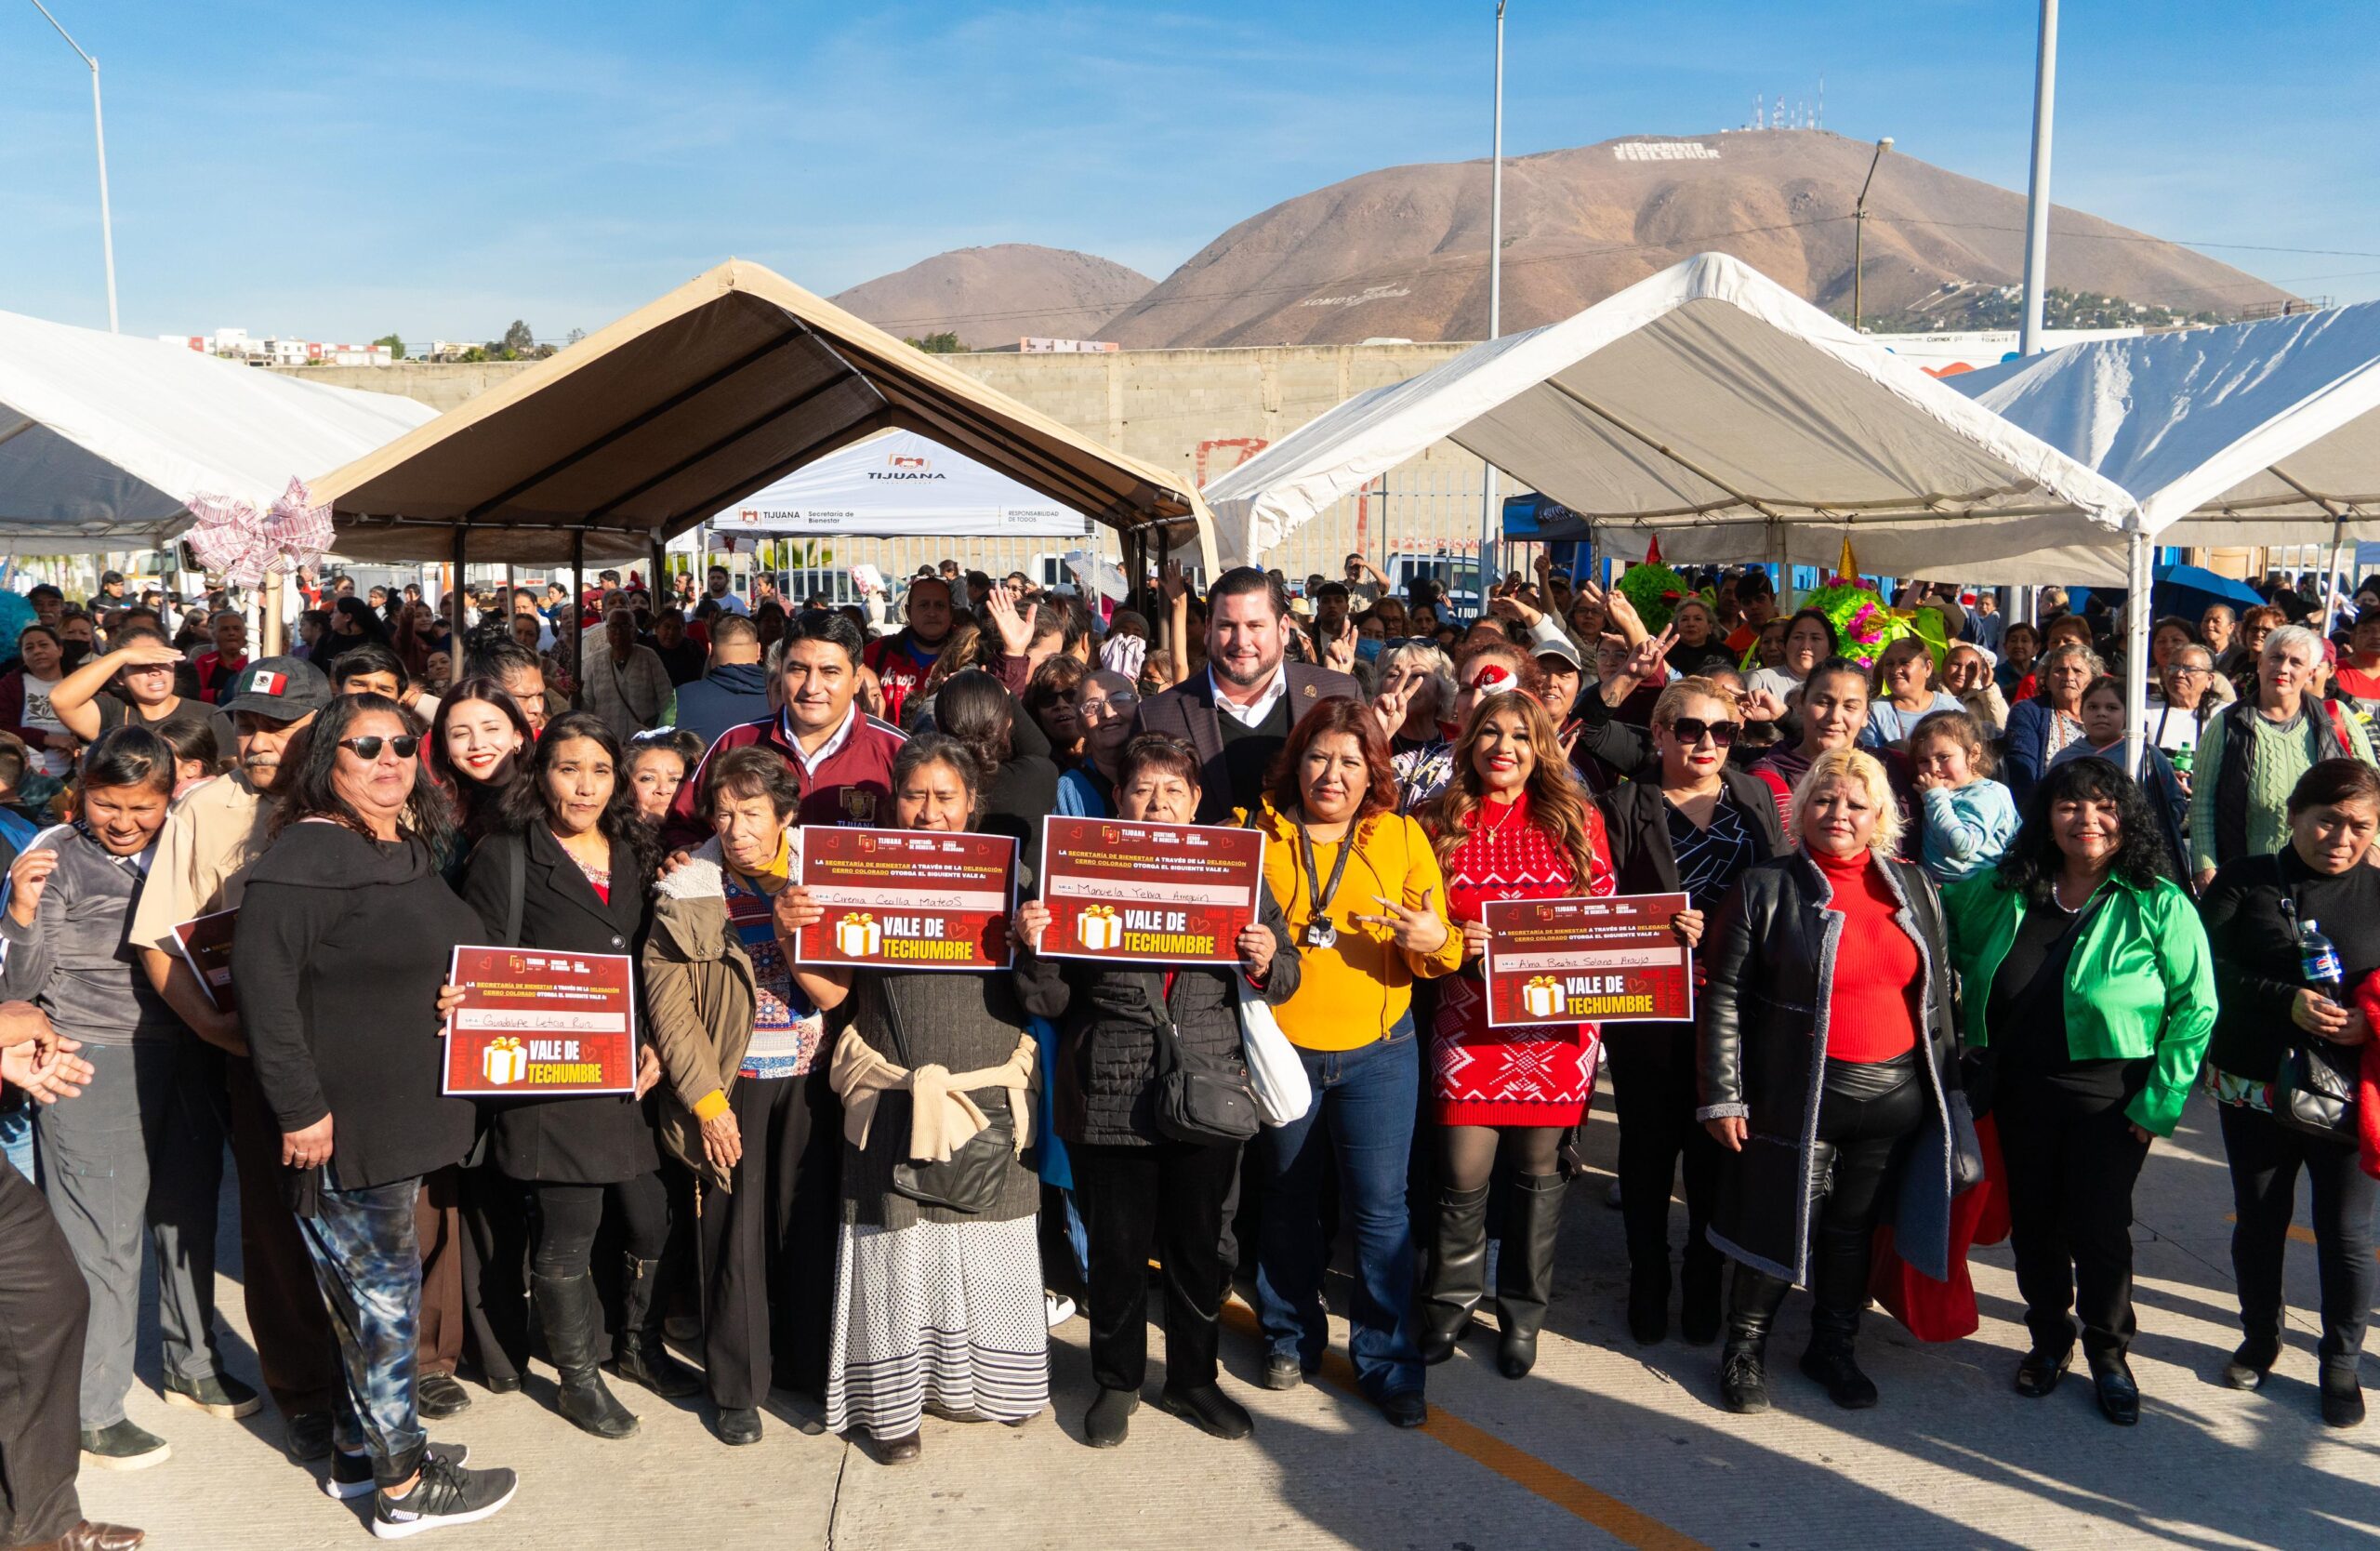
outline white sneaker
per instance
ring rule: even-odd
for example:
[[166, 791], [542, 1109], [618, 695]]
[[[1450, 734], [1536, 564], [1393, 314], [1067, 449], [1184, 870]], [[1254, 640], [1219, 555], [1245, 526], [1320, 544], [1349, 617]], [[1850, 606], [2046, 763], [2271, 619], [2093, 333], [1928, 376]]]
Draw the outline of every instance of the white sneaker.
[[1045, 1313], [1049, 1328], [1054, 1329], [1075, 1316], [1078, 1306], [1072, 1299], [1053, 1292], [1045, 1291]]

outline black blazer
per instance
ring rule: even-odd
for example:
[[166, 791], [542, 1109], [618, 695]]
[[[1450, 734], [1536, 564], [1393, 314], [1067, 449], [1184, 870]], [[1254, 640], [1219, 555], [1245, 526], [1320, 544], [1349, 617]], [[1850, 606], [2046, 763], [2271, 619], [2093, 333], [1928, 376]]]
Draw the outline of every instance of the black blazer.
[[[469, 859], [461, 894], [485, 928], [481, 941], [489, 945], [637, 957], [649, 924], [651, 905], [641, 867], [616, 843], [611, 902], [606, 904], [542, 823], [521, 834], [498, 833], [481, 842]], [[495, 1164], [508, 1176], [517, 1180], [584, 1185], [615, 1184], [654, 1170], [658, 1164], [652, 1120], [644, 1106], [626, 1094], [483, 1101]], [[519, 938], [509, 939], [511, 858], [522, 856]]]
[[[1134, 734], [1159, 732], [1189, 742], [1197, 751], [1201, 765], [1201, 800], [1196, 821], [1202, 824], [1230, 823], [1233, 808], [1251, 806], [1259, 794], [1232, 792], [1223, 754], [1223, 737], [1210, 672], [1201, 670], [1182, 684], [1142, 702], [1135, 718]], [[1361, 701], [1365, 696], [1352, 675], [1293, 661], [1286, 663], [1289, 718], [1291, 727], [1320, 700], [1336, 696]]]
[[[1606, 818], [1606, 836], [1619, 895], [1678, 893], [1680, 881], [1656, 764], [1652, 772], [1598, 798]], [[1774, 792], [1764, 781], [1732, 765], [1722, 765], [1720, 775], [1726, 798], [1746, 819], [1755, 847], [1754, 864], [1783, 854], [1788, 849]]]

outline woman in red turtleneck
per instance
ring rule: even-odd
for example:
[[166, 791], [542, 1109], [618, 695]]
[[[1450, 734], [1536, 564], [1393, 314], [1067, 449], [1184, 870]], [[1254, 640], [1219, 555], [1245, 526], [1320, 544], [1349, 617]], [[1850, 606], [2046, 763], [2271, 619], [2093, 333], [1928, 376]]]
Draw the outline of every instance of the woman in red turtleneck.
[[1573, 776], [1549, 711], [1532, 696], [1510, 690], [1478, 697], [1452, 752], [1450, 781], [1421, 815], [1447, 881], [1448, 919], [1464, 933], [1463, 973], [1441, 981], [1433, 1031], [1433, 1104], [1442, 1160], [1430, 1279], [1419, 1301], [1422, 1357], [1430, 1363], [1447, 1359], [1485, 1295], [1486, 1218], [1491, 1174], [1501, 1150], [1515, 1166], [1504, 1214], [1497, 1291], [1501, 1372], [1515, 1380], [1529, 1372], [1547, 1306], [1564, 1186], [1557, 1160], [1561, 1137], [1581, 1120], [1593, 1090], [1599, 1053], [1598, 1028], [1580, 1022], [1491, 1028], [1480, 965], [1488, 936], [1482, 920], [1487, 902], [1614, 893], [1602, 817]]
[[1767, 1409], [1764, 1346], [1775, 1314], [1792, 1282], [1807, 1282], [1813, 1294], [1812, 1337], [1801, 1368], [1846, 1409], [1875, 1405], [1878, 1391], [1855, 1362], [1855, 1338], [1868, 1287], [1873, 1230], [1890, 1202], [1897, 1250], [1915, 1267], [1940, 1280], [1948, 1274], [1951, 1159], [1948, 1094], [1956, 1080], [1956, 1041], [1941, 905], [1921, 868], [1893, 859], [1899, 820], [1884, 766], [1865, 750], [1839, 749], [1820, 753], [1793, 790], [1795, 853], [1749, 869], [1710, 947], [1698, 1063], [1702, 1104], [1697, 1114], [1728, 1153], [1708, 1239], [1735, 1261], [1720, 1378], [1723, 1402], [1738, 1412]]

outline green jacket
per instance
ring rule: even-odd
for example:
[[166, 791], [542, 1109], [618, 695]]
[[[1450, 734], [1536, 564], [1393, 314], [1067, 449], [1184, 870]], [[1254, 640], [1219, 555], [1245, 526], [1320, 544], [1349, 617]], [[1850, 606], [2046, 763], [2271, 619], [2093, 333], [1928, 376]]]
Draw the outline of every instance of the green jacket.
[[[2212, 1033], [2217, 999], [2208, 940], [2192, 903], [2177, 886], [2161, 879], [2143, 890], [2117, 881], [2107, 903], [2094, 916], [2070, 959], [2063, 997], [2069, 1053], [2076, 1060], [2155, 1058], [2149, 1080], [2126, 1110], [2131, 1120], [2159, 1136], [2173, 1134]], [[1985, 1012], [1991, 985], [2028, 908], [2022, 896], [1990, 872], [1942, 889], [1952, 958], [1963, 986], [1964, 1043], [1977, 1048], [1990, 1044]]]

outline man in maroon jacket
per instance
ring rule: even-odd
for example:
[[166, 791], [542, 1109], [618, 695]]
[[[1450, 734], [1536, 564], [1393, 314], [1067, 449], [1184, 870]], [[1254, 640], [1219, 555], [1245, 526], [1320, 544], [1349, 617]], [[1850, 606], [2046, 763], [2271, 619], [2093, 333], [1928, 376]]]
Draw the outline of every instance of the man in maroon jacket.
[[774, 751], [786, 762], [802, 789], [796, 822], [822, 826], [890, 827], [893, 820], [891, 786], [892, 765], [905, 738], [896, 727], [862, 713], [854, 704], [864, 644], [859, 629], [839, 612], [806, 610], [791, 616], [787, 624], [779, 682], [783, 708], [776, 715], [731, 728], [718, 738], [679, 790], [663, 829], [670, 844], [692, 845], [708, 838], [709, 830], [697, 816], [704, 780], [712, 762], [724, 750], [758, 744]]

